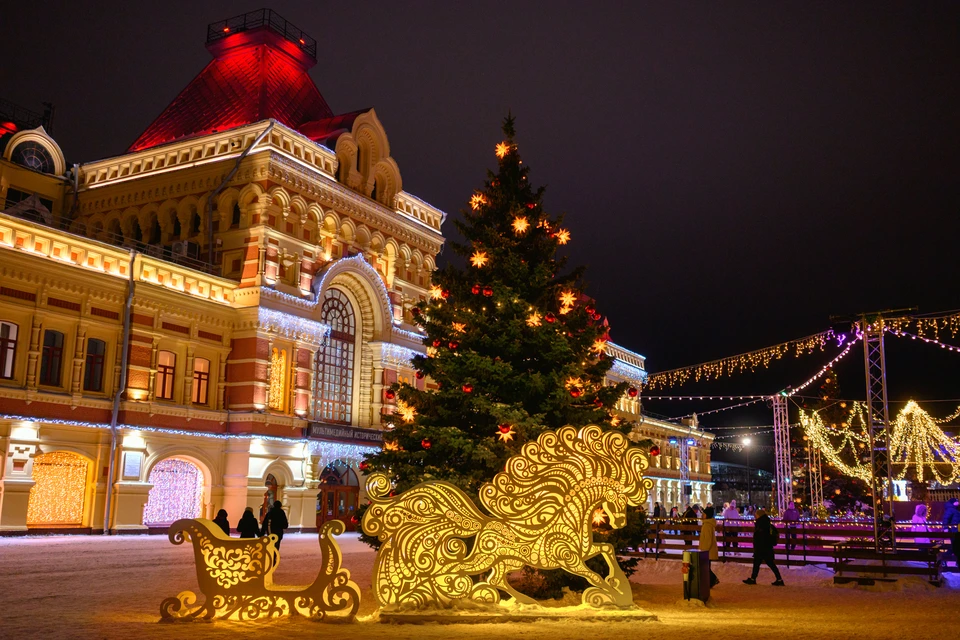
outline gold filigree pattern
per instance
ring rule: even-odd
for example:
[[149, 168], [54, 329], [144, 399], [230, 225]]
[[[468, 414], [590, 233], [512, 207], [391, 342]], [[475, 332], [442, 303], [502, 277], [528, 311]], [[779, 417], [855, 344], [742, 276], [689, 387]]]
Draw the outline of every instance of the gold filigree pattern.
[[[450, 607], [471, 603], [498, 604], [504, 592], [518, 603], [535, 604], [533, 599], [515, 590], [506, 580], [507, 574], [526, 565], [542, 569], [560, 568], [586, 579], [592, 585], [583, 593], [583, 603], [593, 607], [633, 608], [630, 586], [616, 560], [613, 546], [594, 542], [591, 525], [595, 511], [601, 507], [613, 529], [626, 525], [626, 505], [642, 505], [654, 481], [643, 477], [650, 463], [644, 451], [631, 445], [623, 434], [603, 431], [596, 425], [578, 430], [570, 426], [543, 433], [536, 441], [525, 444], [520, 454], [508, 459], [505, 470], [480, 488], [480, 502], [490, 515], [481, 512], [463, 491], [446, 481], [427, 481], [397, 496], [390, 496], [390, 482], [384, 474], [374, 474], [366, 482], [370, 505], [363, 517], [363, 531], [381, 540], [374, 570], [373, 591], [384, 610]], [[589, 569], [584, 562], [600, 554], [610, 568], [606, 579]]]
[[330, 618], [338, 620], [353, 619], [359, 607], [360, 597], [359, 588], [350, 578], [349, 570], [341, 568], [342, 554], [333, 536], [344, 533], [344, 524], [338, 520], [328, 521], [320, 531], [321, 569], [313, 584], [305, 587], [273, 586], [272, 575], [279, 562], [275, 534], [255, 539], [228, 538], [212, 521], [201, 519], [182, 519], [170, 526], [169, 535], [171, 542], [178, 545], [189, 539], [193, 542], [198, 581], [205, 600], [197, 606], [197, 595], [187, 590], [161, 603], [161, 621], [171, 621], [214, 618], [244, 620], [279, 617], [287, 615], [301, 615], [319, 620]]

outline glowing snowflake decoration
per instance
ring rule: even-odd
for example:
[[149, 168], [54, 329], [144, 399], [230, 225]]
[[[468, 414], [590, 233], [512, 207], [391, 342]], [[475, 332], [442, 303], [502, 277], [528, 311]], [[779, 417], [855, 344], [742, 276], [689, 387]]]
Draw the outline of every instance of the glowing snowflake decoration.
[[487, 253], [482, 251], [478, 250], [471, 256], [470, 260], [472, 265], [477, 268], [480, 268], [487, 264], [488, 258]]
[[516, 216], [513, 221], [512, 226], [514, 230], [517, 234], [523, 234], [529, 227], [529, 222], [527, 218], [522, 216]]

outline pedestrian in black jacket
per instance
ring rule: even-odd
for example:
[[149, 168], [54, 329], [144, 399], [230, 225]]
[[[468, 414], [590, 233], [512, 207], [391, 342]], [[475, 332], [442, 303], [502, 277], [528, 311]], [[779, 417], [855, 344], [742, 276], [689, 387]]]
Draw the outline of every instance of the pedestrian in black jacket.
[[945, 533], [950, 537], [951, 543], [951, 550], [954, 556], [955, 566], [960, 568], [960, 501], [956, 498], [949, 498], [945, 505], [943, 520], [943, 524], [945, 527]]
[[264, 518], [262, 529], [262, 534], [265, 536], [272, 534], [277, 536], [276, 548], [279, 549], [283, 536], [283, 531], [289, 526], [286, 515], [282, 508], [282, 502], [276, 501], [273, 506]]
[[756, 585], [756, 579], [759, 573], [761, 563], [765, 563], [773, 572], [776, 578], [772, 586], [785, 586], [775, 562], [774, 548], [779, 535], [777, 530], [763, 509], [757, 510], [753, 540], [753, 568], [751, 577], [742, 581], [747, 585]]
[[256, 538], [260, 536], [260, 527], [251, 507], [247, 507], [237, 525], [237, 530], [240, 534], [240, 538]]
[[217, 524], [224, 533], [225, 535], [230, 536], [230, 526], [228, 520], [228, 514], [224, 509], [220, 509], [216, 517], [213, 522]]

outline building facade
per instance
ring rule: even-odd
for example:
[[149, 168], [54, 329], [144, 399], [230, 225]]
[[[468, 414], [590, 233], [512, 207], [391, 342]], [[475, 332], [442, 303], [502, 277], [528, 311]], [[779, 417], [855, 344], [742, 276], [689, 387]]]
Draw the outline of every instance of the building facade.
[[[373, 108], [335, 116], [306, 72], [315, 62], [315, 41], [267, 9], [210, 25], [206, 44], [214, 59], [121, 156], [68, 167], [58, 145], [45, 129], [7, 121], [0, 130], [0, 401], [0, 533], [57, 530], [144, 532], [161, 529], [180, 517], [211, 517], [222, 507], [234, 523], [248, 505], [258, 512], [276, 499], [283, 502], [293, 529], [314, 530], [327, 518], [340, 518], [353, 528], [352, 515], [362, 499], [361, 456], [378, 446], [395, 408], [385, 389], [398, 380], [429, 389], [430, 381], [415, 378], [410, 358], [424, 350], [410, 309], [426, 297], [443, 239], [441, 230], [446, 214], [403, 190], [400, 169], [391, 156], [387, 135]], [[619, 347], [612, 379], [643, 381], [643, 358]], [[664, 453], [656, 464], [666, 492], [679, 478], [675, 455]], [[647, 420], [642, 433], [665, 437], [675, 425]], [[710, 481], [697, 456], [693, 478], [702, 492]], [[638, 402], [624, 399], [624, 417], [641, 416]]]

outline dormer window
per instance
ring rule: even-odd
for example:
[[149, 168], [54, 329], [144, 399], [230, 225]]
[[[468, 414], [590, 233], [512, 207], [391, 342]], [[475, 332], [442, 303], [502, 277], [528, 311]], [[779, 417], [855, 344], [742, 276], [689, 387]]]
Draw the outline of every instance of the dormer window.
[[13, 150], [10, 157], [11, 161], [34, 171], [50, 174], [55, 174], [55, 164], [53, 156], [49, 150], [38, 142], [32, 141], [28, 141], [18, 144]]

